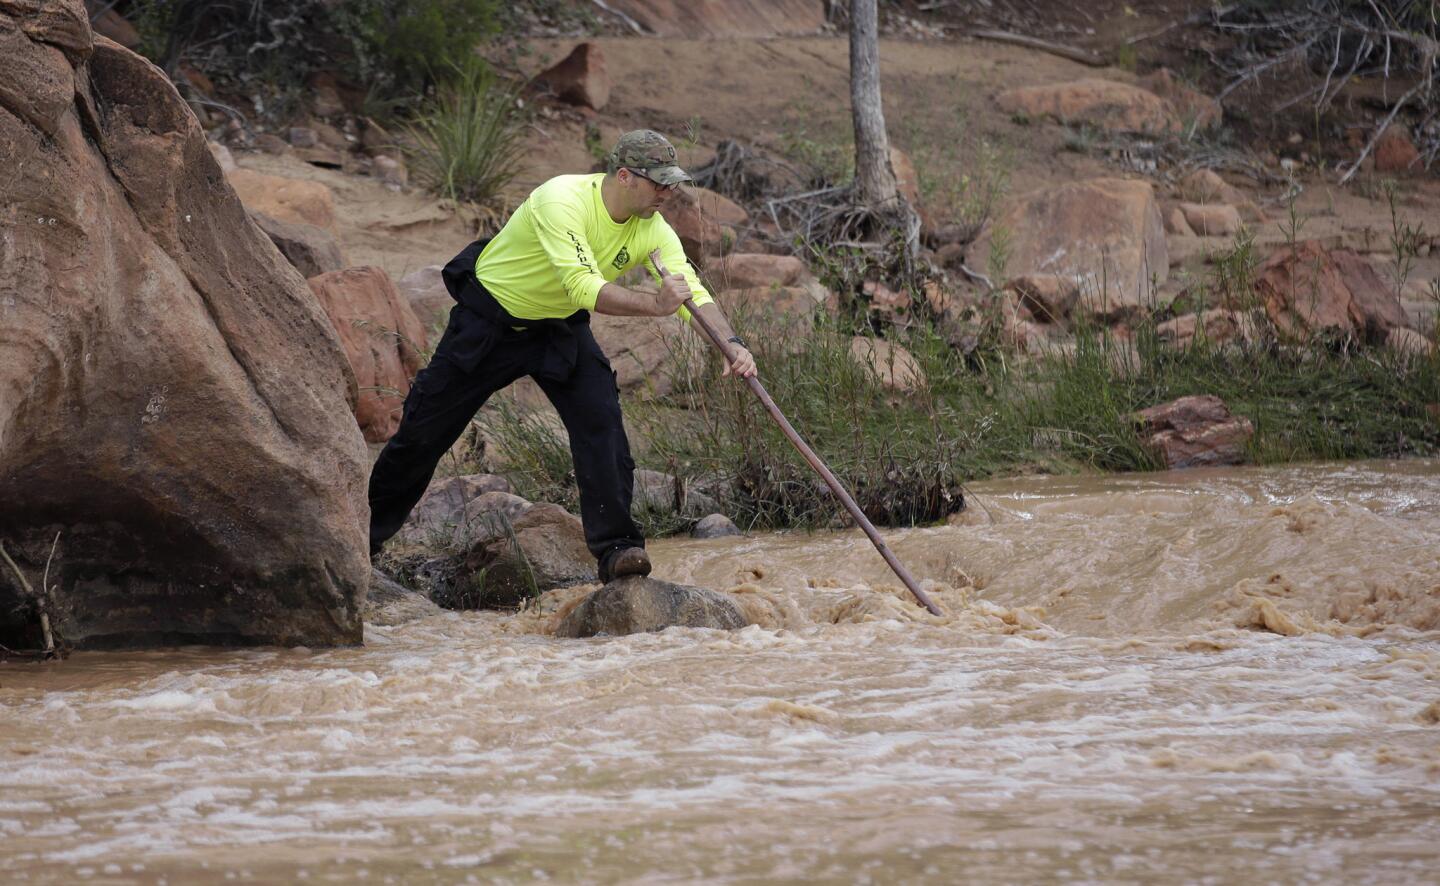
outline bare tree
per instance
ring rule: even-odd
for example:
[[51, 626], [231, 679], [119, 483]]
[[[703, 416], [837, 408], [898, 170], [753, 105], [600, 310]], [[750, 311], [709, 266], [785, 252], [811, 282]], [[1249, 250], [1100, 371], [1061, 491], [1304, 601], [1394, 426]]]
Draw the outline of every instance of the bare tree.
[[879, 71], [877, 0], [850, 0], [850, 70], [852, 113], [856, 155], [853, 199], [858, 206], [883, 223], [895, 225], [904, 236], [907, 256], [913, 258], [918, 250], [919, 220], [916, 212], [898, 191], [896, 178], [890, 159], [890, 147], [883, 114]]

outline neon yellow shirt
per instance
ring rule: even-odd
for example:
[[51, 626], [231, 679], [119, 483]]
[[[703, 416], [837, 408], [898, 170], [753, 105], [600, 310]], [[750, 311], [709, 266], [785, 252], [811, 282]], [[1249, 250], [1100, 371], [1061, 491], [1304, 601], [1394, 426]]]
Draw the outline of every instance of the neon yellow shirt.
[[[658, 212], [647, 219], [636, 216], [617, 224], [606, 210], [600, 193], [604, 173], [556, 176], [535, 189], [476, 260], [475, 275], [512, 316], [522, 319], [562, 318], [582, 309], [593, 311], [601, 288], [659, 249], [665, 268], [686, 278], [697, 306], [713, 301], [686, 258], [678, 236]], [[660, 275], [646, 262], [646, 268], [658, 283]], [[681, 308], [680, 315], [688, 320], [688, 312]]]

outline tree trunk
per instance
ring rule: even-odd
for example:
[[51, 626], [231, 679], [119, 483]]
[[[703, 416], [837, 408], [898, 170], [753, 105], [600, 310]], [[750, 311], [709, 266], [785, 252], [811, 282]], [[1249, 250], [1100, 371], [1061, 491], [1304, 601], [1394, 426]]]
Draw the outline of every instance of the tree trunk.
[[883, 114], [879, 73], [877, 0], [850, 0], [850, 47], [852, 112], [856, 150], [855, 163], [854, 201], [883, 226], [891, 226], [902, 234], [907, 269], [918, 254], [920, 222], [917, 212], [900, 194], [890, 157], [890, 148]]
[[889, 158], [889, 144], [883, 114], [879, 73], [877, 0], [851, 0], [850, 21], [850, 79], [855, 148], [855, 185], [857, 202], [879, 212], [892, 211], [899, 197], [895, 175]]

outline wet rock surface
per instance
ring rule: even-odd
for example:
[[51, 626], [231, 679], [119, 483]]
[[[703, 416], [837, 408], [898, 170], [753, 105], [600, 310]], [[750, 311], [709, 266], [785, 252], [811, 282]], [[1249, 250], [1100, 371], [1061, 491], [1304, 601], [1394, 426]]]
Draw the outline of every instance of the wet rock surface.
[[738, 605], [725, 595], [709, 590], [642, 577], [627, 577], [611, 582], [588, 596], [562, 618], [556, 629], [556, 636], [575, 638], [607, 635], [612, 636], [661, 631], [669, 627], [713, 628], [723, 630], [736, 630], [748, 624]]
[[400, 584], [377, 569], [372, 569], [370, 584], [363, 612], [364, 621], [369, 624], [388, 626], [399, 625], [441, 613], [442, 609], [423, 594]]
[[[12, 159], [6, 204], [42, 224], [6, 226], [0, 298], [0, 539], [38, 581], [54, 543], [52, 622], [68, 644], [84, 647], [184, 642], [334, 645], [361, 641], [360, 606], [369, 574], [365, 553], [365, 449], [350, 412], [357, 386], [328, 320], [298, 275], [251, 220], [223, 174], [194, 116], [159, 69], [117, 44], [92, 36], [82, 3], [0, 3], [5, 50], [0, 60], [0, 153]], [[0, 629], [12, 615], [13, 577], [0, 574]]]
[[697, 522], [691, 533], [692, 537], [698, 539], [709, 539], [740, 536], [744, 533], [727, 517], [717, 512], [706, 516]]

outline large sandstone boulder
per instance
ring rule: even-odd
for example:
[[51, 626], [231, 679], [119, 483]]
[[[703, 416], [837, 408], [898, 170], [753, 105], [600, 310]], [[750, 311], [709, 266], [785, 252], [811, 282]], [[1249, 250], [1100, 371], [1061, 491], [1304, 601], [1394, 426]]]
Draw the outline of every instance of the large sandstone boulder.
[[1005, 269], [1007, 279], [1025, 276], [1060, 276], [1074, 281], [1080, 294], [1072, 310], [1104, 319], [1120, 319], [1148, 302], [1153, 289], [1168, 277], [1169, 265], [1164, 226], [1152, 187], [1147, 182], [1115, 179], [1091, 179], [1034, 191], [1019, 198], [1002, 216], [988, 226], [971, 250], [974, 255], [988, 256], [1001, 251], [1008, 253]]
[[1001, 92], [995, 100], [1003, 112], [1036, 118], [1052, 117], [1063, 123], [1085, 123], [1105, 130], [1162, 133], [1179, 131], [1184, 123], [1172, 105], [1151, 91], [1134, 85], [1097, 78], [1087, 78], [1068, 82], [1016, 88]]
[[[1369, 263], [1352, 250], [1338, 248], [1328, 249], [1320, 241], [1306, 240], [1293, 247], [1282, 246], [1255, 270], [1254, 292], [1276, 328], [1286, 337], [1303, 338], [1322, 333], [1352, 335], [1371, 344], [1383, 344], [1391, 330], [1406, 325], [1406, 316], [1394, 293]], [[1229, 305], [1242, 308], [1247, 305]]]
[[284, 222], [259, 212], [252, 212], [252, 219], [299, 272], [307, 278], [342, 269], [346, 264], [337, 239], [329, 231], [313, 225]]
[[606, 105], [610, 97], [611, 85], [603, 53], [597, 43], [583, 42], [578, 45], [562, 60], [539, 75], [537, 80], [546, 82], [562, 102], [598, 110]]
[[336, 220], [333, 193], [323, 183], [266, 174], [243, 168], [236, 168], [224, 176], [246, 207], [252, 211], [265, 214], [285, 222], [312, 225], [334, 232]]
[[1233, 416], [1220, 398], [1212, 395], [1184, 397], [1140, 411], [1136, 416], [1142, 436], [1149, 447], [1160, 454], [1168, 468], [1175, 469], [1209, 465], [1239, 464], [1244, 461], [1246, 446], [1254, 431], [1252, 423], [1244, 417]]
[[401, 407], [412, 379], [422, 366], [421, 352], [426, 346], [426, 333], [406, 300], [401, 297], [385, 272], [378, 267], [358, 267], [312, 277], [308, 283], [336, 329], [360, 387], [355, 416], [368, 442], [388, 441], [399, 425]]
[[[0, 538], [37, 586], [58, 533], [48, 584], [54, 588], [50, 619], [65, 642], [81, 647], [185, 642], [332, 645], [362, 641], [361, 603], [370, 576], [366, 555], [366, 449], [350, 414], [356, 385], [333, 329], [301, 278], [251, 220], [212, 156], [196, 120], [166, 77], [147, 61], [111, 41], [93, 38], [80, 0], [0, 0], [0, 154], [6, 211], [0, 283]], [[31, 617], [8, 569], [0, 572], [0, 633]]]
[[815, 0], [607, 0], [606, 7], [623, 15], [643, 30], [662, 37], [704, 38], [715, 37], [742, 37], [749, 38], [816, 33], [826, 25], [824, 4]]
[[733, 631], [749, 624], [739, 606], [727, 595], [701, 588], [679, 585], [644, 577], [626, 577], [609, 583], [592, 593], [562, 616], [556, 629], [557, 636], [572, 638], [626, 635], [645, 632], [658, 632], [670, 627], [708, 628]]

